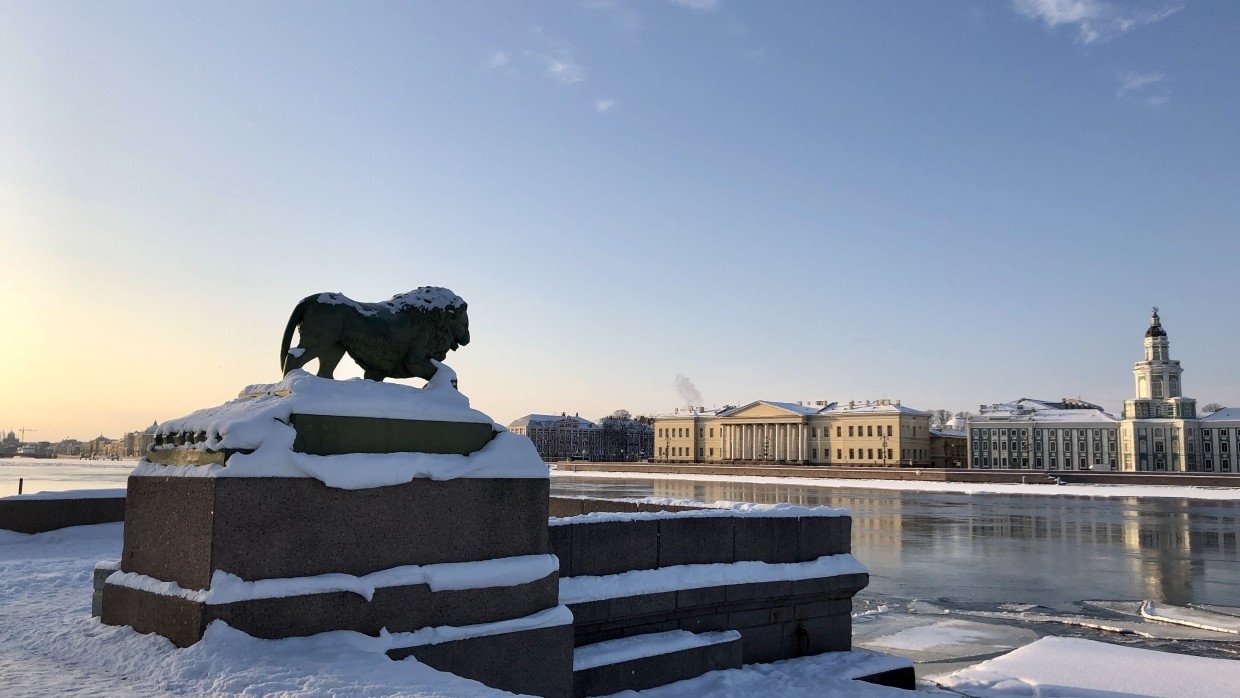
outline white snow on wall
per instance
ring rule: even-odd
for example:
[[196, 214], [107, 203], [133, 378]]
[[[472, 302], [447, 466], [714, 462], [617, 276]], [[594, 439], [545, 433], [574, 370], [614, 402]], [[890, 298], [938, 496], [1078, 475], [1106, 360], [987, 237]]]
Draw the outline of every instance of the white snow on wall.
[[174, 582], [163, 581], [138, 573], [118, 571], [108, 576], [107, 583], [166, 596], [173, 596], [213, 605], [258, 599], [278, 598], [333, 592], [353, 592], [370, 601], [376, 589], [427, 583], [432, 591], [475, 589], [520, 585], [542, 579], [558, 570], [559, 562], [555, 555], [529, 555], [482, 561], [403, 566], [359, 576], [340, 573], [332, 573], [307, 577], [265, 579], [249, 581], [220, 570], [214, 571], [209, 590], [184, 589]]
[[628, 512], [595, 512], [567, 517], [552, 517], [549, 522], [551, 526], [602, 522], [655, 520], [669, 518], [716, 518], [739, 517], [771, 518], [830, 517], [849, 516], [848, 510], [824, 506], [808, 507], [784, 503], [772, 504], [758, 504], [743, 502], [719, 501], [712, 503], [704, 503], [692, 500], [648, 497], [646, 498], [618, 500], [661, 505], [690, 506], [695, 508], [688, 511]]
[[573, 669], [577, 671], [633, 660], [734, 641], [742, 636], [738, 631], [733, 630], [703, 633], [698, 634], [683, 630], [648, 634], [624, 638], [578, 647], [574, 650]]
[[672, 566], [651, 570], [635, 570], [613, 575], [595, 576], [575, 576], [560, 579], [560, 601], [567, 604], [654, 593], [735, 584], [798, 580], [869, 572], [867, 568], [850, 554], [837, 554], [799, 563], [768, 563], [755, 561], [709, 564]]

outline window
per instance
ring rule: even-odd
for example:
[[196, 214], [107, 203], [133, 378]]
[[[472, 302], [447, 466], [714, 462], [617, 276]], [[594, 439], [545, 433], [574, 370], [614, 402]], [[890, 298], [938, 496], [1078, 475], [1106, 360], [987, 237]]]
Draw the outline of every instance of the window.
[[700, 437], [704, 437], [705, 435], [705, 428], [703, 427], [699, 427], [699, 432], [698, 436]]
[[713, 438], [715, 434], [714, 433], [714, 429], [713, 427], [709, 429], [709, 436]]
[[873, 426], [868, 424], [867, 429], [867, 436], [873, 437]]
[[874, 451], [872, 448], [868, 449], [868, 459], [873, 459], [874, 457]]
[[837, 437], [842, 437], [842, 427], [837, 426]]
[[704, 449], [701, 447], [699, 447], [698, 452], [698, 458], [703, 457], [704, 453]]
[[891, 424], [887, 425], [887, 436], [892, 436], [893, 434], [892, 426], [890, 425]]
[[854, 427], [850, 425], [848, 431], [849, 438], [854, 436]]
[[1035, 460], [1035, 466], [1038, 470], [1039, 469], [1043, 468], [1043, 459], [1040, 457], [1036, 457]]
[[854, 461], [855, 457], [855, 449], [850, 448], [849, 451], [849, 459]]
[[817, 459], [817, 448], [813, 448], [812, 450], [811, 448], [811, 458], [815, 460]]
[[842, 449], [837, 449], [837, 457], [836, 455], [837, 460], [842, 460]]
[[817, 427], [811, 427], [811, 437], [813, 438], [817, 438], [818, 434], [817, 433]]

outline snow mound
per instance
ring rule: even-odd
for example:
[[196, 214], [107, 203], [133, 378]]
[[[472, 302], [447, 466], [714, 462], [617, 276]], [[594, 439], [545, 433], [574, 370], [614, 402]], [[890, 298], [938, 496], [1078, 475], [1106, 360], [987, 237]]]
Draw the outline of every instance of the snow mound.
[[[468, 399], [454, 388], [455, 373], [446, 365], [436, 362], [439, 370], [424, 388], [358, 379], [340, 381], [320, 378], [296, 369], [278, 383], [247, 386], [236, 400], [161, 424], [156, 436], [199, 434], [199, 441], [175, 447], [206, 451], [233, 450], [225, 465], [167, 466], [142, 460], [132, 474], [139, 476], [226, 477], [309, 477], [339, 489], [362, 489], [402, 484], [417, 479], [446, 480], [461, 478], [547, 478], [550, 472], [529, 439], [513, 434], [481, 412], [470, 408]], [[489, 424], [497, 435], [481, 449], [469, 455], [417, 453], [314, 455], [293, 451], [296, 430], [290, 423], [292, 414], [307, 414]]]
[[1113, 698], [1124, 694], [1153, 698], [1176, 698], [1187, 695], [1216, 696], [1234, 695], [1240, 683], [1240, 662], [1183, 655], [1113, 645], [1101, 642], [1052, 636], [1044, 638], [1004, 655], [946, 675], [928, 678], [941, 687], [979, 698], [1006, 696], [1071, 696], [1075, 698]]

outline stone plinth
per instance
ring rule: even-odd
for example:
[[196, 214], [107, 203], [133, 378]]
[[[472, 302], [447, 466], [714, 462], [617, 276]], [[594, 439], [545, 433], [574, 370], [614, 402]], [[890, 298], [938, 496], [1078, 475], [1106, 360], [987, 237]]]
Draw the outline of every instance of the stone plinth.
[[[120, 570], [103, 584], [101, 621], [160, 634], [183, 648], [201, 640], [209, 624], [218, 620], [255, 637], [276, 639], [345, 630], [377, 637], [390, 632], [392, 659], [413, 656], [431, 665], [507, 691], [559, 697], [571, 695], [573, 630], [570, 613], [558, 603], [558, 564], [549, 553], [547, 477], [533, 477], [526, 448], [536, 470], [544, 467], [530, 444], [509, 442], [489, 424], [293, 414], [287, 423], [250, 422], [269, 426], [266, 443], [246, 444], [221, 460], [231, 437], [213, 421], [188, 418], [155, 450], [176, 466], [144, 464], [129, 480]], [[410, 474], [381, 487], [331, 487], [323, 482], [348, 482], [349, 467]], [[265, 420], [280, 403], [280, 394], [265, 390], [260, 398]], [[272, 448], [273, 438], [293, 447]], [[315, 477], [283, 476], [303, 471]], [[237, 409], [256, 409], [242, 400]], [[364, 383], [358, 390], [380, 390]], [[210, 452], [207, 443], [225, 446]]]
[[172, 582], [186, 589], [207, 589], [216, 569], [247, 580], [298, 577], [337, 573], [359, 576], [400, 566], [483, 560], [548, 553], [547, 508], [549, 481], [534, 479], [495, 479], [418, 480], [401, 485], [353, 490], [333, 489], [312, 478], [214, 478], [130, 476], [121, 569]]

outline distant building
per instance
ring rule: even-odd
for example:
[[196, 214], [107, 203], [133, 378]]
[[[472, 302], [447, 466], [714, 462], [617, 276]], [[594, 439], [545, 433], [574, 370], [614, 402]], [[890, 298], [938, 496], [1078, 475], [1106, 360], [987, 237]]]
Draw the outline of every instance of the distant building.
[[930, 468], [968, 468], [968, 434], [963, 429], [937, 428], [931, 427], [929, 433]]
[[931, 467], [929, 414], [890, 400], [841, 403], [822, 401], [792, 403], [761, 400], [742, 406], [711, 409], [692, 407], [655, 417], [655, 459], [666, 462], [745, 463], [787, 463], [834, 466]]
[[1082, 470], [1099, 469], [1116, 470], [1120, 453], [1117, 444], [1118, 420], [1097, 405], [1074, 399], [1066, 399], [1056, 402], [1023, 398], [1013, 402], [979, 406], [979, 412], [968, 419], [969, 467], [986, 469]]
[[632, 419], [604, 418], [599, 424], [577, 416], [558, 415], [529, 414], [514, 421], [508, 427], [512, 433], [524, 435], [531, 439], [543, 460], [549, 462], [568, 460], [612, 461], [630, 461], [647, 459], [653, 450], [653, 427]]
[[1110, 415], [1096, 405], [1076, 400], [1064, 400], [1058, 403], [1024, 399], [1011, 403], [986, 406], [968, 420], [970, 467], [1054, 470], [1090, 470], [1236, 472], [1240, 467], [1230, 456], [1240, 447], [1240, 410], [1225, 409], [1201, 419], [1197, 415], [1196, 400], [1183, 395], [1181, 362], [1170, 357], [1168, 336], [1156, 307], [1144, 336], [1144, 358], [1134, 364], [1135, 397], [1125, 401], [1121, 418]]

